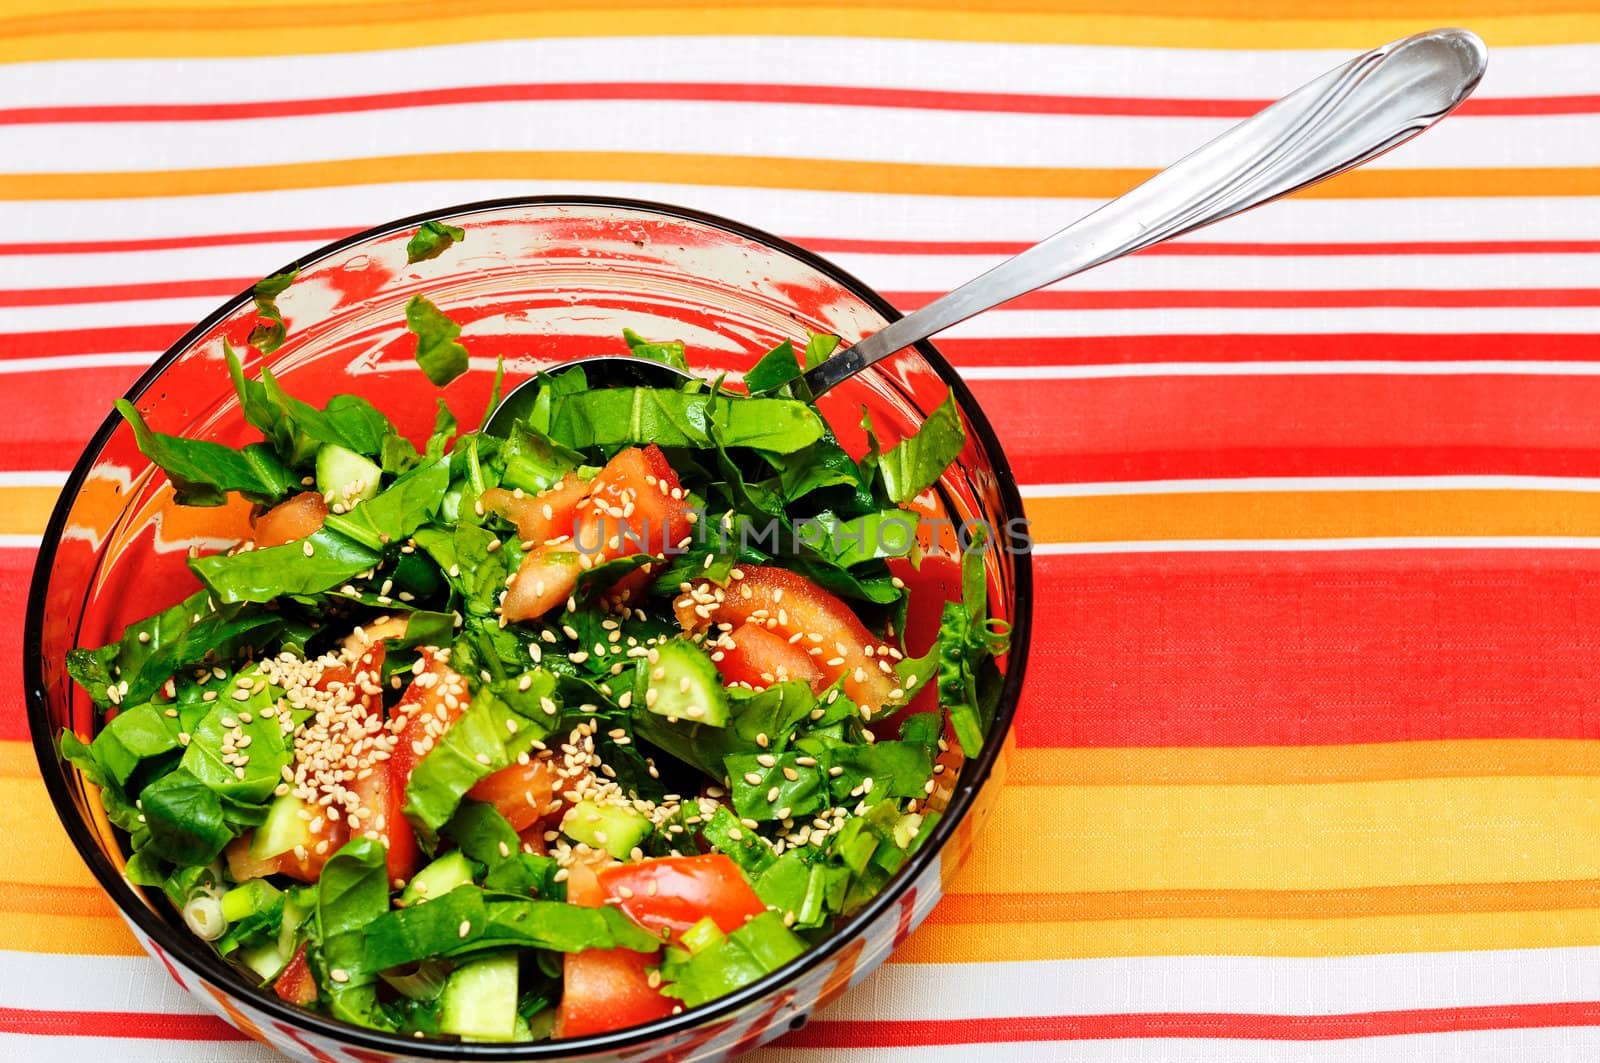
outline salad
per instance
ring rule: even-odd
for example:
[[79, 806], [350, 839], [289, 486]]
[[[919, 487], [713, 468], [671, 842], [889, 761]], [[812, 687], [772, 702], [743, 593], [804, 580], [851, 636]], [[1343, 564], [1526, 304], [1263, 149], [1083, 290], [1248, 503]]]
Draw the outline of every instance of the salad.
[[[91, 742], [64, 730], [60, 751], [95, 784], [108, 819], [126, 835], [126, 878], [165, 893], [189, 927], [253, 982], [286, 1001], [348, 1022], [410, 1036], [510, 1042], [581, 1036], [648, 1022], [718, 998], [785, 965], [870, 901], [929, 836], [964, 758], [978, 750], [994, 711], [1008, 626], [988, 617], [981, 534], [960, 565], [927, 548], [926, 511], [916, 505], [965, 444], [953, 398], [898, 444], [850, 456], [818, 412], [799, 373], [834, 349], [836, 338], [815, 335], [803, 351], [780, 343], [745, 375], [743, 392], [702, 380], [674, 389], [604, 387], [576, 368], [540, 376], [537, 398], [504, 434], [462, 430], [441, 398], [433, 433], [418, 447], [360, 395], [337, 395], [320, 408], [289, 395], [265, 366], [253, 377], [231, 347], [225, 351], [241, 407], [263, 439], [240, 448], [154, 432], [131, 403], [118, 402], [144, 454], [167, 474], [181, 505], [218, 505], [237, 492], [255, 505], [254, 539], [188, 561], [199, 588], [104, 646], [73, 650], [66, 664], [101, 719]], [[467, 368], [452, 322], [419, 296], [406, 313], [422, 370], [441, 387]], [[250, 343], [267, 354], [284, 336], [273, 300], [293, 278], [286, 274], [257, 286], [262, 321]], [[627, 332], [631, 354], [687, 368], [682, 343], [652, 343]]]

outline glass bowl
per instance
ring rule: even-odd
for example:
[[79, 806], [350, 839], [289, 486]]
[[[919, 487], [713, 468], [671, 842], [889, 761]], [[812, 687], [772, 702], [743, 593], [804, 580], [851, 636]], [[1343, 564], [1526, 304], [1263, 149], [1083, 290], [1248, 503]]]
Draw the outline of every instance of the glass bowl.
[[[537, 197], [478, 203], [402, 219], [331, 244], [298, 260], [299, 278], [277, 302], [289, 328], [283, 345], [265, 360], [291, 393], [319, 405], [338, 392], [363, 393], [415, 441], [427, 435], [434, 416], [434, 392], [415, 365], [403, 308], [413, 294], [425, 295], [461, 324], [472, 368], [442, 393], [470, 429], [489, 396], [497, 358], [504, 356], [507, 386], [571, 357], [623, 352], [622, 329], [687, 343], [693, 369], [734, 379], [778, 341], [831, 332], [851, 344], [899, 316], [881, 297], [837, 267], [787, 242], [731, 221], [659, 204], [604, 199]], [[191, 933], [165, 899], [125, 881], [121, 843], [85, 779], [57, 755], [55, 738], [65, 726], [87, 739], [94, 731], [93, 706], [66, 676], [64, 654], [75, 645], [97, 646], [120, 637], [124, 626], [182, 598], [197, 585], [184, 560], [192, 547], [209, 553], [250, 534], [243, 504], [207, 509], [177, 508], [165, 477], [144, 459], [120, 416], [106, 419], [71, 472], [43, 538], [25, 621], [24, 670], [30, 727], [43, 778], [66, 831], [141, 943], [203, 1004], [250, 1036], [299, 1059], [718, 1059], [776, 1038], [869, 973], [922, 921], [969, 848], [974, 830], [998, 791], [1029, 644], [1031, 569], [1025, 550], [988, 549], [992, 615], [1014, 625], [1001, 698], [982, 752], [964, 765], [932, 836], [878, 897], [806, 954], [755, 984], [684, 1014], [608, 1034], [537, 1044], [461, 1044], [396, 1037], [301, 1011], [251, 984]], [[958, 524], [979, 519], [1004, 530], [1024, 516], [1015, 481], [987, 419], [946, 359], [925, 342], [860, 374], [822, 399], [822, 410], [848, 450], [862, 452], [861, 406], [886, 446], [910, 433], [954, 389], [969, 441], [928, 504]], [[224, 339], [249, 356], [245, 369], [256, 374], [261, 362], [245, 345], [259, 315], [247, 291], [218, 309], [164, 354], [127, 394], [155, 429], [238, 445], [258, 438], [242, 417], [223, 356]], [[407, 265], [406, 242], [429, 219], [463, 226], [467, 237], [432, 260]]]

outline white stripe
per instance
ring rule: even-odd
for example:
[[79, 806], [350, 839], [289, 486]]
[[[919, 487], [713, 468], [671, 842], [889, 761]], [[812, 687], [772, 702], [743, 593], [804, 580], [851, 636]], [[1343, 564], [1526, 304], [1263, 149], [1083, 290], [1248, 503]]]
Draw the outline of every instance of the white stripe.
[[86, 1060], [113, 1060], [117, 1063], [286, 1063], [286, 1057], [265, 1046], [247, 1039], [235, 1041], [186, 1041], [180, 1040], [12, 1034], [0, 1034], [0, 1059], [38, 1063], [82, 1063]]
[[[919, 1045], [895, 1049], [873, 1048], [825, 1049], [764, 1048], [739, 1057], [741, 1063], [1067, 1063], [1469, 1063], [1592, 1063], [1600, 1052], [1600, 1031], [1592, 1027], [1496, 1030], [1321, 1042], [1244, 1041], [1208, 1038], [1128, 1039], [1105, 1041], [1009, 1042], [974, 1045]], [[225, 1042], [42, 1036], [0, 1033], [0, 1058], [38, 1063], [80, 1063], [87, 1059], [113, 1059], [120, 1063], [284, 1063], [284, 1056], [250, 1040]]]
[[1529, 490], [1600, 492], [1600, 478], [1517, 475], [1439, 475], [1435, 476], [1369, 476], [1249, 477], [1209, 479], [1023, 484], [1018, 487], [1023, 498], [1086, 497], [1207, 493], [1314, 491]]
[[1600, 1054], [1600, 1031], [1592, 1027], [1483, 1031], [1313, 1042], [1253, 1041], [1207, 1038], [1129, 1039], [1103, 1041], [1011, 1042], [958, 1045], [918, 1045], [901, 1048], [807, 1049], [769, 1048], [740, 1058], [748, 1063], [932, 1063], [1532, 1063], [1592, 1063]]
[[1554, 536], [1415, 536], [1411, 537], [1358, 537], [1330, 539], [1149, 540], [1143, 541], [1057, 542], [1035, 544], [1032, 553], [1037, 556], [1056, 556], [1220, 552], [1327, 552], [1381, 550], [1483, 549], [1550, 550], [1600, 550], [1600, 537]]
[[36, 534], [0, 534], [0, 549], [18, 549], [35, 550], [40, 548], [42, 537]]
[[[1600, 273], [1600, 254], [1232, 255], [1183, 256], [1139, 255], [1109, 263], [1052, 287], [1067, 291], [1190, 290], [1222, 291], [1593, 288]], [[0, 255], [0, 290], [86, 287], [195, 281], [250, 280], [312, 249], [303, 245], [279, 243], [139, 252], [137, 259], [121, 254]], [[873, 254], [835, 253], [825, 256], [879, 291], [943, 293], [1000, 263], [1004, 256], [961, 254]]]
[[[719, 214], [780, 235], [884, 239], [1037, 241], [1103, 204], [1093, 199], [850, 193], [639, 182], [464, 180], [116, 200], [33, 200], [8, 215], [5, 242], [101, 240], [294, 228], [359, 229], [411, 214], [489, 198], [523, 195], [611, 195], [654, 200]], [[1203, 241], [1600, 240], [1600, 197], [1430, 197], [1409, 199], [1332, 200], [1292, 199], [1230, 219], [1195, 236]], [[262, 273], [283, 263], [263, 255]]]
[[[0, 360], [0, 375], [53, 371], [63, 371], [82, 368], [133, 367], [149, 367], [159, 352], [131, 352], [65, 356], [8, 358]], [[132, 384], [137, 374], [129, 374], [127, 383]]]
[[69, 473], [65, 471], [41, 470], [18, 470], [14, 471], [0, 471], [0, 487], [59, 487], [64, 484]]
[[[11, 173], [33, 173], [174, 170], [217, 166], [220, 145], [230, 166], [280, 165], [415, 152], [620, 151], [749, 156], [912, 164], [1059, 167], [1162, 168], [1238, 124], [1235, 119], [1021, 114], [777, 103], [632, 100], [500, 102], [251, 119], [0, 125], [0, 155]], [[1591, 166], [1600, 161], [1600, 114], [1451, 120], [1368, 165], [1376, 169], [1518, 166], [1536, 157], [1542, 166]], [[419, 142], [419, 123], [431, 132]]]
[[[917, 1020], [1157, 1013], [1319, 1015], [1436, 1008], [1600, 1001], [1600, 947], [1565, 948], [1386, 954], [1334, 957], [1169, 956], [994, 963], [886, 964], [819, 1017], [834, 1021]], [[199, 1013], [204, 1010], [150, 958], [0, 952], [0, 978], [6, 1006], [43, 1010], [124, 1011], [142, 1013]]]
[[967, 1019], [1178, 1012], [1289, 1015], [1317, 1015], [1457, 1007], [1600, 1001], [1600, 947], [1299, 958], [1234, 956], [1164, 956], [998, 963], [886, 964], [819, 1017], [838, 1021]]
[[[238, 58], [99, 59], [0, 65], [0, 97], [21, 106], [295, 99], [409, 91], [469, 85], [611, 81], [798, 84], [1078, 95], [1244, 99], [1271, 99], [1350, 58], [1352, 51], [1335, 49], [1229, 50], [965, 42], [829, 37], [675, 36], [668, 47], [655, 37], [530, 38], [371, 52]], [[1497, 47], [1478, 97], [1592, 93], [1600, 45]]]

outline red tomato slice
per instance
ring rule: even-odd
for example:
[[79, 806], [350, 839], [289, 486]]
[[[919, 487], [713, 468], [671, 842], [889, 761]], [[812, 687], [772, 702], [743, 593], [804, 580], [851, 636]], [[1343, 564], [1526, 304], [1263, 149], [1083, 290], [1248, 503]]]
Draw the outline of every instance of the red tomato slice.
[[306, 491], [292, 497], [264, 513], [254, 520], [255, 543], [258, 549], [282, 545], [305, 538], [321, 529], [328, 514], [328, 508], [322, 495], [315, 491]]
[[[745, 566], [742, 579], [731, 580], [720, 601], [707, 606], [708, 618], [695, 612], [699, 604], [692, 593], [680, 596], [673, 605], [683, 629], [694, 631], [719, 622], [743, 623], [754, 619], [785, 640], [799, 632], [801, 647], [820, 647], [823, 653], [815, 658], [825, 680], [830, 683], [844, 675], [844, 691], [865, 710], [875, 713], [889, 700], [897, 682], [889, 661], [875, 652], [884, 644], [869, 632], [848, 605], [799, 574], [773, 566]], [[701, 593], [718, 590], [704, 581], [700, 586]], [[874, 655], [867, 655], [866, 648], [873, 647]]]
[[535, 548], [525, 556], [500, 608], [508, 622], [535, 618], [567, 601], [583, 571], [598, 563], [642, 552], [658, 553], [687, 536], [690, 526], [679, 480], [659, 448], [652, 444], [643, 448], [629, 448], [616, 454], [590, 483], [588, 495], [577, 503], [573, 527], [573, 541], [553, 543]]
[[391, 719], [405, 718], [405, 723], [398, 733], [395, 747], [389, 762], [390, 773], [402, 791], [416, 764], [465, 709], [469, 700], [466, 680], [437, 655], [424, 651], [422, 658], [424, 665], [391, 712]]
[[572, 534], [578, 504], [589, 492], [591, 483], [569, 472], [559, 483], [536, 495], [521, 494], [501, 488], [493, 488], [483, 493], [482, 500], [485, 507], [516, 524], [520, 538], [526, 542], [540, 543]]
[[759, 622], [745, 621], [718, 643], [717, 653], [721, 654], [720, 660], [713, 656], [719, 670], [729, 685], [741, 683], [760, 690], [778, 682], [796, 680], [815, 686], [822, 680], [823, 674], [813, 658], [802, 646], [768, 630]]
[[517, 832], [524, 831], [546, 815], [552, 799], [554, 770], [547, 760], [532, 760], [527, 764], [512, 764], [483, 778], [468, 791], [467, 797], [492, 804]]
[[[554, 1037], [561, 1038], [605, 1032], [650, 1021], [669, 1014], [678, 1003], [650, 985], [648, 968], [659, 963], [659, 954], [642, 954], [623, 949], [607, 950], [594, 949], [564, 955], [562, 997], [555, 1022]], [[607, 898], [593, 865], [580, 859], [569, 865], [566, 885], [568, 902], [585, 907], [600, 907]]]
[[274, 984], [274, 992], [284, 1001], [303, 1007], [315, 1002], [318, 996], [317, 986], [309, 968], [306, 956], [306, 945], [302, 944], [293, 957], [278, 976]]
[[687, 857], [669, 857], [615, 865], [597, 872], [600, 889], [638, 925], [657, 936], [670, 931], [673, 941], [702, 919], [710, 916], [725, 933], [737, 930], [750, 918], [768, 910], [731, 859], [721, 853]]
[[535, 855], [547, 855], [548, 848], [544, 838], [544, 828], [542, 824], [537, 823], [518, 833], [519, 842], [524, 852], [529, 852]]
[[557, 1013], [553, 1034], [556, 1038], [576, 1037], [607, 1032], [649, 1022], [670, 1015], [679, 1003], [650, 985], [648, 968], [659, 964], [658, 955], [638, 953], [623, 949], [601, 950], [595, 949], [564, 956], [562, 997]]
[[350, 787], [358, 795], [362, 809], [369, 810], [360, 820], [362, 832], [385, 844], [387, 854], [387, 871], [391, 885], [408, 881], [418, 868], [419, 850], [413, 829], [403, 814], [404, 794], [385, 765], [380, 764], [365, 779], [357, 779]]
[[[918, 657], [926, 653], [936, 641], [941, 623], [943, 607], [946, 601], [960, 601], [962, 594], [960, 562], [945, 556], [932, 555], [923, 558], [920, 569], [914, 568], [906, 559], [894, 559], [889, 562], [890, 572], [906, 584], [909, 597], [903, 642], [908, 653]], [[938, 709], [936, 682], [930, 681], [922, 689], [915, 692], [911, 702], [897, 717]]]
[[[325, 809], [314, 808], [311, 832], [316, 841], [306, 849], [303, 858], [292, 849], [276, 857], [277, 871], [303, 882], [315, 882], [328, 859], [343, 846], [348, 839], [348, 829], [343, 817], [336, 820], [326, 816]], [[323, 842], [328, 844], [318, 852]]]

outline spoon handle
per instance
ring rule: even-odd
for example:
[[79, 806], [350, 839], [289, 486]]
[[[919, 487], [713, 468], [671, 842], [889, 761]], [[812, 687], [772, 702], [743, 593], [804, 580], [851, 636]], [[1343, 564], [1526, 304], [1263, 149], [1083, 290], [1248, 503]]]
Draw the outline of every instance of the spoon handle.
[[1410, 36], [1352, 59], [1259, 112], [1135, 188], [1050, 237], [811, 369], [804, 376], [813, 393], [818, 395], [868, 365], [978, 313], [1046, 285], [1289, 194], [1368, 161], [1417, 135], [1456, 108], [1479, 83], [1488, 61], [1485, 46], [1476, 35], [1461, 29], [1441, 29]]

